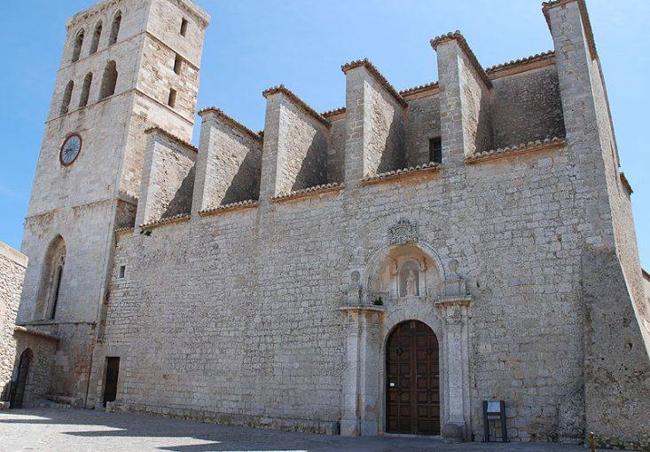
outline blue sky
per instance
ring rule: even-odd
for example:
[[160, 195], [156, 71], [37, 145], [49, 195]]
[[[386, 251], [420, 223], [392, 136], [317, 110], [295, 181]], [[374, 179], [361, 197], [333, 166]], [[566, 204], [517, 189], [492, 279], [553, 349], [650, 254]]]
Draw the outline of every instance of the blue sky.
[[[319, 111], [336, 108], [345, 104], [345, 79], [339, 66], [350, 60], [369, 57], [395, 87], [402, 89], [437, 79], [435, 55], [428, 43], [430, 38], [459, 28], [463, 33], [484, 67], [552, 49], [552, 43], [538, 0], [218, 0], [198, 0], [213, 18], [208, 31], [203, 59], [199, 107], [216, 105], [255, 130], [263, 128], [265, 102], [260, 92], [282, 82]], [[5, 67], [0, 76], [3, 89], [0, 111], [0, 132], [4, 139], [0, 169], [0, 239], [19, 249], [22, 236], [22, 228], [49, 103], [65, 37], [64, 21], [72, 14], [96, 2], [92, 0], [24, 0], [0, 2], [0, 41], [3, 45]], [[587, 0], [599, 52], [608, 88], [623, 168], [635, 192], [633, 196], [634, 212], [642, 263], [650, 270], [650, 152], [647, 148], [647, 107], [650, 103], [650, 91], [647, 84], [650, 67], [650, 3], [646, 0]]]

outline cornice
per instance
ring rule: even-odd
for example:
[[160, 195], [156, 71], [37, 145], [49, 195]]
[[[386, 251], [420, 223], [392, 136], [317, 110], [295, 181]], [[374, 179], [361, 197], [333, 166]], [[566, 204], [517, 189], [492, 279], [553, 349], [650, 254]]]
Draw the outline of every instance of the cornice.
[[157, 126], [148, 128], [143, 132], [148, 135], [151, 134], [157, 134], [161, 135], [177, 144], [178, 144], [186, 148], [195, 152], [198, 152], [198, 148], [178, 137]]
[[476, 153], [472, 155], [465, 157], [465, 162], [469, 164], [498, 159], [520, 154], [559, 148], [566, 146], [566, 138], [553, 137], [542, 140], [538, 140], [511, 146]]
[[222, 205], [220, 206], [207, 208], [198, 212], [199, 215], [203, 217], [215, 215], [227, 212], [231, 212], [237, 210], [241, 210], [254, 208], [258, 206], [258, 201], [253, 199]]
[[420, 165], [417, 165], [413, 167], [409, 167], [382, 173], [362, 179], [362, 185], [369, 185], [391, 181], [398, 179], [406, 178], [433, 173], [438, 171], [441, 167], [440, 163], [431, 162]]
[[160, 226], [173, 224], [185, 222], [190, 221], [192, 215], [188, 214], [180, 214], [174, 216], [153, 221], [140, 225], [140, 230], [145, 231], [150, 230]]
[[252, 138], [256, 140], [262, 140], [262, 136], [260, 134], [253, 131], [218, 108], [214, 107], [206, 107], [198, 112], [198, 115], [204, 120], [205, 120], [204, 116], [211, 114], [215, 115], [219, 119], [224, 123], [234, 128], [235, 128], [248, 135]]
[[283, 85], [279, 85], [267, 89], [262, 92], [262, 95], [267, 99], [271, 96], [278, 94], [283, 94], [287, 97], [297, 106], [307, 113], [326, 127], [328, 128], [331, 127], [331, 122], [313, 109], [301, 99], [290, 90]]
[[309, 197], [326, 193], [340, 191], [345, 187], [343, 183], [334, 182], [336, 183], [331, 183], [310, 187], [303, 189], [281, 194], [276, 196], [272, 198], [272, 201], [279, 202]]
[[408, 107], [407, 103], [400, 94], [388, 81], [366, 57], [365, 59], [357, 60], [342, 65], [341, 69], [346, 75], [349, 70], [361, 67], [365, 67], [370, 74], [387, 90], [402, 107]]

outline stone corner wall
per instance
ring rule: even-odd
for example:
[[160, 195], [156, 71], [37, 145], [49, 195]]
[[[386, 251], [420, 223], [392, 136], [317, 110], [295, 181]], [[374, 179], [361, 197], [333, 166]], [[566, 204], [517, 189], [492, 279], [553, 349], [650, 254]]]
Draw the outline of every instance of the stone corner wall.
[[587, 251], [582, 257], [582, 294], [585, 305], [585, 396], [586, 428], [593, 433], [601, 446], [619, 448], [650, 448], [650, 362], [641, 329], [645, 327], [637, 318], [622, 267], [616, 254], [610, 251]]
[[16, 344], [14, 338], [14, 330], [27, 262], [27, 257], [0, 241], [0, 400], [7, 400], [8, 391], [14, 365]]

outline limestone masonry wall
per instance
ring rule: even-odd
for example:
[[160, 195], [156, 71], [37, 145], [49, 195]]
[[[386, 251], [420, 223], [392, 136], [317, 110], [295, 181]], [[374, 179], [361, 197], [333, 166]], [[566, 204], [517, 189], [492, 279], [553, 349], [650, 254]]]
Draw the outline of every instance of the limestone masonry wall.
[[10, 382], [13, 370], [15, 357], [15, 347], [14, 330], [27, 262], [27, 257], [11, 248], [4, 243], [0, 241], [0, 401], [7, 400]]
[[[558, 0], [543, 5], [555, 51], [485, 70], [459, 31], [431, 40], [438, 63], [438, 82], [398, 93], [369, 60], [358, 60], [341, 66], [346, 80], [345, 107], [321, 115], [283, 85], [266, 90], [265, 131], [254, 132], [216, 108], [203, 109], [199, 148], [191, 146], [204, 33], [209, 17], [188, 0], [106, 1], [72, 19], [39, 162], [22, 248], [30, 259], [19, 314], [18, 350], [34, 347], [40, 363], [32, 393], [61, 396], [80, 406], [103, 408], [107, 358], [120, 358], [116, 401], [107, 401], [107, 409], [145, 412], [228, 423], [349, 435], [375, 435], [390, 431], [387, 406], [396, 392], [388, 379], [386, 349], [389, 335], [400, 322], [416, 320], [429, 326], [438, 341], [437, 376], [430, 376], [432, 431], [454, 439], [484, 440], [482, 401], [505, 400], [510, 440], [582, 442], [591, 430], [601, 445], [650, 447], [650, 329], [649, 280], [641, 273], [631, 210], [631, 188], [621, 173], [604, 84], [583, 0]], [[90, 104], [63, 113], [58, 109], [70, 79], [79, 84], [90, 70], [98, 75], [114, 60], [119, 74], [115, 95], [99, 101], [99, 88], [93, 85]], [[109, 23], [119, 8], [125, 20], [116, 44], [102, 44], [93, 56], [84, 47], [79, 62], [69, 62], [79, 28], [91, 29], [99, 18]], [[54, 318], [43, 318], [38, 294], [47, 292], [48, 248], [66, 244], [59, 302]], [[70, 132], [80, 133], [85, 144], [75, 164], [65, 168], [56, 161], [62, 141]], [[442, 163], [431, 162], [430, 142], [441, 138]], [[13, 366], [1, 356], [0, 378]], [[36, 332], [48, 341], [32, 345]], [[71, 106], [80, 99], [74, 89]]]
[[235, 129], [231, 125], [235, 123], [220, 111], [212, 110], [207, 110], [201, 113], [203, 120], [201, 131], [200, 147], [205, 151], [199, 153], [197, 157], [197, 166], [193, 205], [193, 212], [242, 201], [258, 199], [261, 175], [261, 137], [238, 124]]

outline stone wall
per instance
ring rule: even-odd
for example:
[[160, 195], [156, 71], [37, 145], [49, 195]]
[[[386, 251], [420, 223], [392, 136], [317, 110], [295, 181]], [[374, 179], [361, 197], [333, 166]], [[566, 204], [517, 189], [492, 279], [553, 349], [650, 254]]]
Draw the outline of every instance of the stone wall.
[[0, 400], [7, 400], [10, 381], [14, 366], [15, 350], [14, 330], [23, 283], [25, 271], [27, 264], [27, 257], [0, 241]]
[[493, 148], [500, 148], [552, 137], [564, 137], [565, 133], [562, 108], [556, 66], [550, 65], [539, 69], [493, 80], [493, 92], [492, 103], [490, 111], [494, 136], [493, 141]]
[[196, 149], [181, 142], [157, 129], [149, 131], [150, 136], [145, 156], [145, 164], [142, 187], [136, 220], [137, 225], [153, 222], [183, 214], [189, 214], [191, 210], [195, 173]]
[[[599, 443], [632, 447], [649, 447], [648, 435], [650, 390], [649, 333], [644, 325], [648, 315], [630, 205], [629, 192], [619, 172], [618, 158], [606, 93], [584, 2], [575, 1], [549, 5], [545, 8], [555, 43], [560, 89], [567, 133], [576, 167], [576, 176], [581, 183], [576, 188], [583, 200], [590, 238], [583, 250], [582, 295], [585, 320], [585, 357], [584, 380], [586, 429], [594, 433]], [[602, 286], [606, 274], [607, 287]]]
[[409, 101], [408, 112], [408, 118], [406, 134], [406, 138], [407, 166], [415, 166], [430, 162], [429, 139], [441, 136], [440, 127], [440, 115], [439, 96], [435, 94]]
[[[167, 412], [232, 422], [334, 431], [341, 414], [343, 346], [339, 308], [345, 299], [341, 287], [350, 268], [364, 269], [373, 252], [385, 246], [387, 230], [403, 216], [419, 223], [421, 240], [431, 244], [446, 259], [457, 259], [470, 284], [473, 303], [470, 355], [473, 433], [479, 438], [481, 421], [480, 400], [492, 398], [507, 399], [511, 436], [521, 440], [555, 438], [559, 412], [581, 381], [583, 360], [579, 311], [580, 223], [574, 199], [564, 194], [571, 191], [571, 169], [565, 151], [559, 150], [474, 166], [450, 166], [442, 173], [396, 189], [394, 184], [384, 184], [246, 210], [193, 219], [188, 223], [165, 226], [152, 230], [151, 236], [122, 235], [116, 253], [116, 264], [127, 265], [126, 281], [113, 276], [112, 295], [107, 317], [106, 356], [120, 356], [124, 362], [118, 406], [145, 411]], [[210, 354], [195, 344], [210, 344]], [[386, 306], [390, 313], [400, 306]]]
[[282, 87], [265, 91], [264, 95], [267, 99], [267, 110], [264, 141], [264, 158], [269, 163], [265, 166], [267, 173], [262, 173], [263, 185], [268, 181], [272, 183], [269, 188], [274, 195], [284, 194], [327, 183], [327, 162], [329, 142], [329, 123], [307, 107], [291, 92]]
[[207, 110], [201, 113], [203, 120], [201, 130], [200, 151], [197, 157], [197, 166], [193, 205], [193, 212], [242, 201], [258, 199], [261, 175], [261, 137], [254, 133], [217, 110]]

